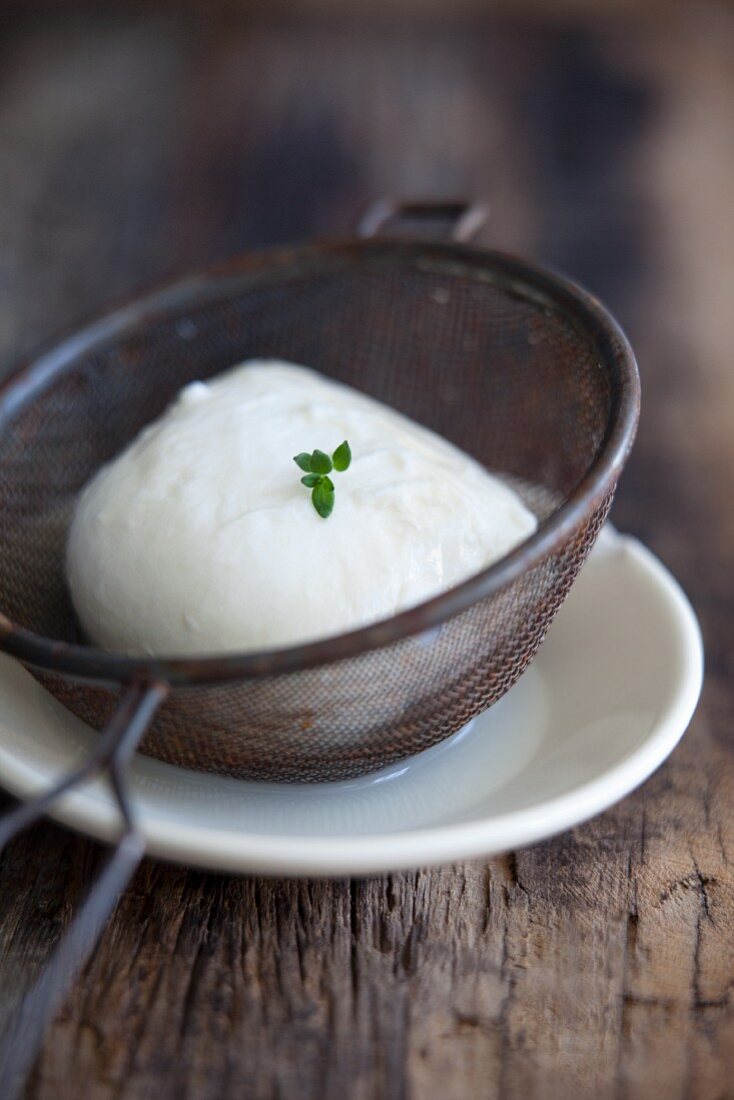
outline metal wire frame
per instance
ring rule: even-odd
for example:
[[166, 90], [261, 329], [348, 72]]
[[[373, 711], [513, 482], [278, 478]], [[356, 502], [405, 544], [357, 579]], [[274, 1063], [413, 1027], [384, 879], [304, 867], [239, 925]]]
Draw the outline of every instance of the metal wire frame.
[[125, 770], [155, 712], [168, 693], [167, 685], [158, 682], [134, 684], [128, 689], [118, 710], [102, 733], [93, 751], [84, 763], [28, 802], [17, 805], [0, 820], [0, 851], [23, 830], [38, 821], [54, 802], [73, 789], [101, 774], [106, 774], [121, 818], [121, 830], [114, 847], [85, 900], [58, 942], [36, 981], [27, 992], [0, 1049], [0, 1074], [5, 1100], [19, 1095], [39, 1050], [46, 1028], [58, 1010], [73, 981], [92, 951], [122, 892], [131, 879], [144, 854], [145, 841], [136, 824], [126, 785]]
[[[96, 944], [103, 927], [144, 854], [144, 840], [137, 827], [126, 790], [125, 768], [155, 713], [175, 685], [210, 675], [209, 662], [199, 670], [194, 661], [151, 664], [148, 669], [127, 670], [127, 676], [145, 677], [131, 683], [116, 713], [102, 732], [95, 749], [86, 763], [26, 804], [17, 805], [0, 823], [0, 849], [23, 829], [40, 818], [55, 800], [96, 775], [106, 774], [123, 823], [118, 841], [84, 902], [57, 945], [39, 978], [28, 992], [0, 1051], [0, 1080], [8, 1100], [19, 1093], [41, 1045], [45, 1028], [54, 1016], [68, 988]], [[82, 665], [65, 670], [92, 679], [111, 680], [124, 678], [126, 664], [109, 655], [37, 639], [0, 615], [0, 647], [33, 665], [51, 668], [84, 659]], [[485, 216], [481, 207], [459, 203], [429, 203], [397, 204], [383, 201], [366, 213], [358, 232], [366, 238], [400, 225], [428, 224], [449, 226], [453, 240], [465, 241], [477, 231]], [[637, 415], [638, 392], [634, 384], [624, 392], [614, 438], [607, 449], [606, 465], [596, 470], [592, 482], [579, 487], [575, 499], [569, 501], [563, 523], [571, 527], [581, 513], [589, 511], [594, 498], [610, 491], [632, 441]], [[634, 382], [634, 363], [625, 340], [606, 317], [605, 339], [611, 340], [609, 356], [624, 365]], [[512, 571], [528, 565], [519, 550], [497, 568]], [[232, 660], [217, 661], [218, 675], [225, 680], [233, 674]], [[560, 539], [566, 529], [560, 523], [539, 538]], [[315, 661], [333, 642], [311, 645]], [[375, 627], [375, 646], [385, 642]], [[495, 571], [492, 582], [497, 585], [504, 579]], [[443, 607], [451, 596], [434, 601]]]

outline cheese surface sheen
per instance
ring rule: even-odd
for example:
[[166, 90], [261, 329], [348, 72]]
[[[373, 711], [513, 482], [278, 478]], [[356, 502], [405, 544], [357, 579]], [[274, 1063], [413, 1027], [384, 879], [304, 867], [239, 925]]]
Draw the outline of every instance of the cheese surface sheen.
[[[67, 547], [67, 574], [75, 608], [85, 632], [102, 648], [134, 655], [187, 655], [272, 649], [327, 637], [392, 616], [468, 578], [505, 554], [535, 530], [537, 520], [508, 485], [444, 439], [379, 402], [307, 368], [277, 361], [251, 360], [207, 382], [189, 383], [159, 420], [147, 427], [123, 453], [99, 471], [79, 497]], [[318, 516], [293, 456], [318, 449], [331, 453], [347, 439], [353, 455], [348, 471], [332, 473], [336, 505], [327, 520]]]

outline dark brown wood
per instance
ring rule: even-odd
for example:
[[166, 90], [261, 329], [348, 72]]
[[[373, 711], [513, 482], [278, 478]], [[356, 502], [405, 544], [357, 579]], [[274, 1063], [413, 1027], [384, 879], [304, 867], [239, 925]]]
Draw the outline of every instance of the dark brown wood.
[[[146, 862], [50, 1033], [27, 1094], [33, 1100], [281, 1098], [612, 1097], [720, 1098], [734, 1095], [734, 764], [732, 746], [734, 624], [732, 590], [734, 463], [730, 304], [734, 257], [731, 192], [734, 175], [734, 22], [729, 8], [707, 5], [581, 21], [427, 21], [418, 27], [381, 18], [365, 26], [337, 17], [273, 22], [172, 11], [45, 16], [0, 15], [3, 64], [0, 85], [0, 363], [9, 366], [56, 330], [140, 285], [251, 247], [340, 232], [377, 195], [477, 195], [493, 205], [485, 241], [547, 261], [587, 283], [615, 309], [632, 337], [643, 371], [643, 413], [638, 443], [614, 509], [616, 523], [645, 539], [684, 582], [701, 616], [709, 666], [702, 705], [681, 747], [644, 788], [601, 817], [550, 842], [491, 861], [358, 882], [289, 882], [226, 878]], [[47, 823], [16, 841], [0, 863], [0, 1021], [7, 1019], [100, 865], [98, 847]]]

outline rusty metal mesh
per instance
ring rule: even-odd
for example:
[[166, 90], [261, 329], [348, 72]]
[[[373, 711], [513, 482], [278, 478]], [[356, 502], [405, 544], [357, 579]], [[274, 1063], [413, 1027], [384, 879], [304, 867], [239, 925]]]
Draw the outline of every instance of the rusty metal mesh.
[[[70, 362], [7, 427], [0, 439], [0, 610], [21, 625], [55, 640], [79, 640], [63, 574], [65, 540], [75, 496], [99, 465], [116, 454], [188, 381], [212, 375], [250, 356], [273, 356], [307, 364], [374, 395], [434, 429], [517, 484], [535, 486], [530, 499], [542, 522], [570, 495], [589, 468], [609, 427], [613, 396], [609, 373], [589, 336], [567, 314], [563, 305], [485, 265], [426, 255], [417, 246], [356, 252], [351, 261], [325, 253], [321, 260], [256, 268], [212, 282], [205, 292], [138, 319]], [[593, 503], [586, 515], [542, 561], [499, 592], [437, 627], [379, 649], [306, 670], [204, 687], [177, 688], [162, 707], [142, 750], [177, 765], [243, 777], [292, 780], [334, 779], [357, 775], [428, 747], [451, 734], [505, 693], [531, 660], [605, 518], [611, 494]], [[115, 707], [116, 692], [43, 671], [37, 676], [71, 710], [98, 729]]]

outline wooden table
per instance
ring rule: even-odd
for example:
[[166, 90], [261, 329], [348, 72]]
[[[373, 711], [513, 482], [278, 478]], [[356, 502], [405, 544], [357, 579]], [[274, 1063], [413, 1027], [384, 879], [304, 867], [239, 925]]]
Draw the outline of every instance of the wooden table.
[[[701, 617], [709, 666], [703, 700], [684, 743], [644, 787], [610, 812], [552, 841], [499, 859], [363, 881], [269, 881], [220, 877], [148, 862], [141, 870], [51, 1032], [27, 1092], [33, 1100], [156, 1100], [543, 1097], [734, 1097], [734, 588], [734, 385], [732, 309], [734, 282], [734, 20], [730, 9], [709, 5], [597, 18], [425, 17], [402, 22], [382, 9], [371, 24], [346, 14], [282, 19], [141, 8], [136, 14], [0, 15], [0, 362], [8, 366], [53, 332], [143, 283], [253, 246], [347, 231], [361, 206], [378, 195], [474, 195], [491, 200], [494, 216], [484, 240], [550, 262], [593, 287], [618, 313], [639, 353], [644, 392], [641, 434], [613, 514], [617, 525], [643, 538], [683, 581]], [[99, 848], [48, 823], [15, 842], [0, 865], [0, 1002], [6, 1019], [99, 865]]]

